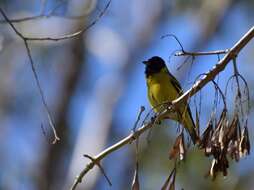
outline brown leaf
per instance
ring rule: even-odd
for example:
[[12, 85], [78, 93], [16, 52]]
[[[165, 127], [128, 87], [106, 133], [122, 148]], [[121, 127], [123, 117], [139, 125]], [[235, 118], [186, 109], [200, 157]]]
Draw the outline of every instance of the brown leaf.
[[184, 160], [186, 156], [186, 151], [184, 139], [184, 135], [182, 132], [180, 141], [179, 146], [179, 154], [180, 160]]
[[176, 168], [174, 168], [171, 172], [164, 184], [162, 188], [160, 189], [163, 190], [175, 190], [175, 180], [176, 172]]
[[169, 159], [173, 159], [174, 157], [174, 159], [178, 157], [177, 156], [180, 152], [180, 145], [179, 147], [182, 138], [181, 135], [181, 133], [176, 139], [173, 147], [170, 151], [169, 155]]
[[228, 110], [224, 109], [221, 114], [220, 117], [220, 118], [216, 126], [215, 125], [216, 130], [218, 127], [222, 127], [220, 126], [225, 122], [227, 111]]
[[230, 156], [230, 157], [236, 161], [237, 162], [238, 162], [240, 158], [239, 149], [238, 151], [239, 144], [237, 140], [235, 141], [230, 141], [230, 143], [228, 145], [227, 152]]
[[210, 170], [210, 176], [214, 179], [215, 179], [218, 171], [218, 166], [217, 162], [218, 162], [215, 158], [214, 160], [213, 158], [212, 163]]
[[213, 143], [220, 145], [220, 141], [222, 140], [223, 135], [220, 135], [223, 130], [224, 133], [224, 129], [222, 129], [222, 130], [221, 132], [221, 128], [224, 128], [224, 127], [227, 122], [226, 115], [227, 111], [224, 109], [222, 112], [219, 120], [215, 127], [215, 130], [213, 134], [212, 139]]
[[242, 157], [246, 156], [250, 154], [250, 143], [249, 139], [248, 130], [247, 126], [245, 126], [242, 133], [240, 142], [239, 147], [240, 157]]
[[229, 127], [228, 128], [227, 132], [224, 139], [225, 148], [227, 149], [227, 153], [231, 156], [230, 157], [236, 161], [239, 161], [240, 156], [239, 154], [239, 150], [238, 150], [240, 139], [239, 141], [239, 136], [238, 131], [240, 127], [239, 122], [239, 118], [237, 114], [235, 114], [233, 119]]
[[229, 163], [225, 154], [223, 154], [220, 159], [219, 162], [219, 168], [221, 172], [222, 172], [224, 176], [227, 176], [227, 170], [229, 167]]
[[228, 122], [226, 121], [222, 124], [224, 125], [221, 125], [219, 132], [218, 142], [219, 142], [221, 150], [224, 148], [224, 144], [226, 131], [228, 127], [227, 128]]
[[238, 115], [235, 115], [231, 123], [228, 128], [226, 136], [225, 143], [228, 144], [230, 140], [231, 141], [236, 141], [238, 138], [238, 130], [239, 120]]
[[182, 132], [176, 139], [173, 147], [170, 151], [169, 155], [169, 159], [176, 159], [179, 155], [179, 159], [181, 160], [184, 160], [186, 155], [186, 151], [184, 139], [184, 135]]
[[140, 188], [138, 176], [138, 163], [136, 163], [136, 169], [135, 170], [133, 179], [132, 184], [132, 188], [130, 189], [135, 190], [140, 190]]
[[214, 158], [212, 162], [211, 168], [210, 169], [210, 173], [209, 173], [213, 180], [216, 178], [218, 172], [222, 172], [224, 176], [227, 176], [227, 170], [229, 166], [229, 163], [225, 154], [221, 153], [223, 154], [221, 154], [219, 159]]
[[220, 147], [217, 147], [215, 151], [213, 153], [214, 158], [213, 158], [209, 173], [205, 176], [211, 176], [213, 180], [215, 180], [218, 173], [221, 172], [225, 176], [227, 176], [228, 173], [227, 170], [229, 166], [229, 164], [226, 153], [228, 152], [224, 151], [221, 151]]
[[200, 142], [199, 146], [200, 148], [204, 148], [205, 150], [205, 155], [208, 155], [206, 156], [210, 155], [211, 151], [211, 146], [212, 146], [211, 142], [211, 138], [213, 133], [213, 124], [212, 119], [210, 119], [207, 125], [207, 127], [202, 136], [201, 142]]
[[196, 130], [198, 137], [200, 134], [200, 124], [199, 113], [196, 107]]

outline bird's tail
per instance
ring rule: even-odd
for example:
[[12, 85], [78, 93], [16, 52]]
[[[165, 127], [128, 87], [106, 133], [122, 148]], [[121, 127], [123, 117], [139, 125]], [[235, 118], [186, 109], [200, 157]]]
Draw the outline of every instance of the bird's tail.
[[189, 106], [188, 107], [184, 112], [182, 115], [182, 122], [181, 122], [184, 127], [188, 132], [192, 140], [193, 144], [199, 143], [200, 141], [200, 139], [197, 133], [196, 126], [193, 120]]

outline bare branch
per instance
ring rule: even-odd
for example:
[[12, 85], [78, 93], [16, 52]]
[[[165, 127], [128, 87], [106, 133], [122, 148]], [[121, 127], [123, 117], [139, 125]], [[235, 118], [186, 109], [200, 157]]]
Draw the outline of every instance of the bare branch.
[[110, 187], [111, 185], [112, 187], [112, 184], [108, 176], [107, 176], [105, 171], [99, 162], [98, 162], [92, 157], [86, 154], [83, 156], [91, 160], [94, 164], [95, 165], [97, 165], [104, 176], [107, 181]]
[[218, 84], [213, 80], [211, 80], [214, 85], [216, 91], [217, 89], [218, 91], [219, 92], [221, 97], [223, 101], [224, 107], [224, 109], [227, 109], [226, 102], [226, 98]]
[[[64, 3], [68, 3], [67, 2], [66, 0], [60, 2], [47, 13], [45, 13], [46, 0], [43, 0], [41, 9], [40, 14], [37, 14], [33, 16], [28, 16], [20, 18], [10, 19], [9, 17], [9, 21], [12, 23], [18, 23], [35, 20], [40, 19], [47, 19], [51, 17], [59, 17], [71, 20], [76, 20], [81, 19], [85, 17], [87, 17], [88, 14], [87, 13], [80, 15], [76, 16], [72, 15], [60, 15], [56, 13], [57, 9], [59, 9]], [[2, 20], [0, 20], [0, 23], [3, 24], [8, 24], [8, 22], [4, 19]]]
[[[53, 17], [58, 17], [71, 20], [76, 20], [81, 19], [88, 16], [87, 15], [87, 14], [75, 16], [69, 15], [62, 15], [54, 14], [50, 12], [49, 14], [45, 14], [41, 15], [42, 14], [32, 16], [28, 16], [20, 18], [12, 19], [10, 19], [10, 22], [15, 23], [19, 23], [29, 21], [41, 19], [47, 19]], [[9, 24], [9, 23], [5, 21], [7, 20], [0, 20], [0, 24]]]
[[60, 139], [57, 134], [54, 123], [53, 122], [52, 116], [51, 116], [49, 108], [47, 104], [46, 99], [39, 80], [38, 75], [34, 66], [34, 63], [32, 58], [31, 51], [28, 44], [27, 40], [24, 40], [25, 45], [30, 64], [32, 70], [36, 83], [37, 86], [45, 109], [46, 109], [46, 112], [50, 126], [52, 129], [54, 135], [54, 139], [52, 143], [53, 144], [60, 140]]
[[133, 130], [134, 131], [135, 131], [138, 125], [138, 123], [140, 120], [141, 114], [145, 111], [145, 107], [143, 106], [141, 106], [138, 114], [137, 119], [134, 125]]
[[179, 39], [173, 34], [168, 34], [160, 37], [162, 38], [160, 39], [163, 39], [167, 37], [173, 37], [177, 42], [180, 46], [181, 47], [181, 51], [184, 52], [185, 52], [185, 51]]
[[12, 28], [18, 36], [20, 36], [23, 40], [32, 41], [55, 41], [71, 39], [82, 35], [83, 34], [89, 29], [97, 23], [105, 14], [109, 7], [111, 3], [111, 0], [109, 0], [105, 7], [104, 8], [100, 13], [89, 25], [85, 27], [80, 30], [73, 33], [68, 34], [60, 36], [61, 37], [29, 37], [25, 36], [17, 30], [11, 21], [6, 15], [2, 9], [1, 7], [0, 10], [0, 11], [6, 21]]
[[[132, 143], [135, 139], [139, 137], [143, 132], [152, 127], [154, 123], [152, 121], [148, 123], [143, 125], [143, 126], [135, 131], [135, 133], [132, 133], [130, 134], [126, 137], [115, 144], [106, 149], [97, 155], [93, 157], [94, 159], [94, 161], [98, 162], [112, 152], [113, 152], [124, 146], [124, 145]], [[95, 164], [94, 162], [90, 162], [82, 171], [76, 178], [71, 188], [72, 190], [76, 189], [77, 185], [82, 182], [82, 179], [86, 174], [89, 171], [93, 168]], [[157, 117], [161, 118], [160, 116]]]
[[254, 37], [254, 26], [237, 42], [221, 60], [213, 67], [213, 69], [206, 73], [205, 76], [195, 83], [192, 87], [192, 88], [187, 91], [181, 96], [172, 102], [173, 105], [176, 106], [180, 105], [182, 103], [187, 101], [188, 99], [188, 97], [190, 97], [200, 90], [201, 89], [209, 82], [215, 78], [220, 72], [224, 70], [227, 64], [236, 57], [243, 47], [245, 47], [248, 42]]
[[[54, 139], [52, 143], [54, 144], [60, 139], [57, 134], [49, 108], [47, 104], [46, 99], [39, 81], [38, 75], [34, 66], [34, 62], [32, 58], [31, 51], [28, 44], [28, 41], [41, 41], [50, 40], [55, 41], [69, 39], [77, 37], [85, 32], [90, 28], [96, 24], [105, 13], [107, 10], [111, 2], [111, 0], [109, 0], [105, 7], [100, 13], [95, 20], [86, 27], [79, 31], [74, 33], [68, 34], [58, 38], [53, 38], [49, 37], [43, 38], [32, 38], [24, 36], [21, 32], [19, 32], [12, 22], [5, 13], [1, 7], [0, 8], [0, 12], [4, 18], [5, 22], [7, 22], [13, 30], [23, 41], [24, 42], [27, 53], [32, 71], [35, 78], [37, 87], [39, 90], [40, 95], [48, 118], [49, 124], [51, 127], [53, 131], [54, 137]], [[25, 20], [33, 19], [43, 17], [43, 15], [37, 15], [39, 16], [25, 18]], [[52, 10], [51, 14], [55, 13]]]
[[1, 7], [0, 8], [0, 12], [4, 18], [5, 20], [11, 27], [18, 36], [24, 40], [26, 39], [16, 28], [7, 16]]
[[[183, 103], [185, 102], [192, 96], [199, 91], [208, 83], [214, 79], [220, 72], [224, 70], [227, 64], [238, 55], [238, 54], [254, 36], [254, 27], [252, 27], [230, 50], [228, 52], [213, 68], [213, 69], [206, 73], [203, 78], [202, 78], [196, 82], [195, 83], [190, 89], [181, 96], [172, 102], [172, 106], [171, 104], [168, 109], [157, 115], [156, 119], [149, 122], [145, 124], [134, 132], [128, 135], [128, 136], [116, 143], [106, 149], [97, 155], [93, 157], [96, 162], [99, 162], [105, 157], [111, 153], [132, 142], [147, 130], [153, 127], [154, 126], [154, 122], [155, 120], [159, 120], [163, 118], [173, 110], [178, 107]], [[75, 190], [78, 184], [82, 182], [83, 177], [94, 167], [94, 162], [90, 162], [81, 172], [77, 177], [74, 182], [71, 188], [71, 190]]]
[[39, 19], [45, 17], [45, 15], [43, 15], [39, 14], [39, 15], [32, 16], [28, 16], [20, 18], [14, 19], [9, 19], [9, 23], [8, 21], [7, 23], [6, 19], [2, 20], [0, 20], [1, 25], [2, 24], [4, 23], [9, 24], [10, 21], [12, 23], [18, 23], [27, 21]]
[[53, 131], [54, 137], [54, 141], [53, 139], [52, 144], [54, 144], [58, 141], [60, 140], [60, 139], [57, 134], [53, 121], [52, 117], [50, 113], [49, 108], [47, 104], [46, 99], [39, 80], [38, 75], [34, 66], [34, 62], [32, 58], [31, 51], [28, 44], [27, 40], [15, 27], [10, 21], [9, 19], [1, 8], [0, 7], [0, 12], [11, 27], [14, 31], [24, 42], [27, 53], [29, 60], [30, 65], [36, 82], [36, 84], [40, 94], [44, 108], [45, 108], [49, 123], [49, 124]]
[[161, 39], [163, 39], [167, 37], [173, 37], [177, 42], [181, 48], [181, 50], [179, 51], [177, 51], [173, 54], [176, 56], [192, 56], [192, 57], [196, 56], [200, 56], [215, 55], [225, 54], [229, 52], [229, 49], [223, 50], [208, 51], [202, 52], [193, 52], [185, 51], [182, 44], [178, 38], [173, 34], [169, 34], [161, 36]]
[[218, 50], [212, 51], [196, 52], [189, 52], [184, 50], [184, 51], [177, 52], [173, 55], [178, 56], [203, 56], [212, 55], [216, 55], [225, 54], [229, 52], [229, 49], [225, 49], [227, 50]]

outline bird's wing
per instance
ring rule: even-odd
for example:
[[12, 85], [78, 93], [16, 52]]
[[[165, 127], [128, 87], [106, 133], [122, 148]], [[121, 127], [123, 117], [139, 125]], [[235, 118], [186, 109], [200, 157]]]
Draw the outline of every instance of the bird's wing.
[[183, 91], [180, 84], [176, 78], [168, 71], [169, 77], [170, 75], [170, 80], [172, 84], [175, 88], [179, 94], [180, 95], [184, 94], [183, 93]]
[[[189, 106], [187, 103], [186, 107], [187, 105], [187, 113], [188, 113], [187, 117], [187, 121], [184, 122], [186, 126], [185, 127], [188, 131], [192, 139], [194, 144], [197, 142], [198, 138], [197, 134], [195, 130], [196, 126], [192, 117], [191, 111]], [[179, 94], [180, 95], [184, 94], [183, 93], [183, 91], [180, 84], [176, 78], [169, 72], [168, 73], [170, 77], [170, 80], [172, 84], [175, 88]]]

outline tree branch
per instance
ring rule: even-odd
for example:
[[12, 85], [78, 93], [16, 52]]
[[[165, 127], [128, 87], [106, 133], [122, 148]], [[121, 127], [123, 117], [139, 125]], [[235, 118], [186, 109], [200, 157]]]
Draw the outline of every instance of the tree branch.
[[[59, 15], [55, 13], [57, 9], [58, 9], [68, 1], [62, 1], [50, 10], [49, 13], [46, 14], [45, 11], [46, 1], [43, 1], [42, 4], [40, 14], [37, 14], [33, 16], [28, 16], [20, 18], [13, 19], [9, 19], [10, 22], [13, 23], [19, 23], [29, 21], [40, 19], [45, 19], [49, 18], [53, 16], [55, 17], [59, 17], [72, 20], [77, 19], [81, 19], [89, 15], [86, 14], [77, 16], [67, 15]], [[5, 20], [7, 19], [2, 19], [4, 20], [0, 20], [0, 23], [8, 24], [9, 23]]]
[[184, 50], [183, 52], [183, 50], [175, 53], [174, 55], [177, 56], [203, 56], [212, 55], [216, 55], [225, 54], [229, 52], [229, 50], [227, 49], [225, 50], [217, 50], [213, 51], [197, 52], [189, 52]]
[[[109, 0], [102, 11], [99, 14], [90, 24], [80, 30], [69, 34], [63, 35], [59, 37], [29, 37], [25, 36], [18, 31], [12, 23], [10, 19], [9, 19], [1, 8], [0, 6], [0, 12], [3, 16], [6, 21], [12, 28], [18, 36], [20, 36], [23, 40], [32, 41], [55, 41], [71, 39], [82, 35], [83, 34], [89, 29], [97, 23], [105, 14], [109, 7], [111, 3], [111, 0]], [[36, 18], [38, 17], [39, 19], [39, 16], [36, 16]]]
[[[32, 21], [42, 19], [48, 19], [53, 17], [62, 18], [70, 20], [75, 20], [84, 19], [82, 18], [89, 16], [85, 14], [83, 15], [74, 16], [70, 15], [62, 15], [54, 14], [51, 12], [48, 14], [40, 14], [32, 16], [26, 16], [26, 17], [10, 19], [10, 22], [15, 23], [20, 23], [28, 21]], [[7, 24], [9, 23], [5, 21], [7, 20], [0, 20], [0, 24]]]
[[27, 38], [23, 36], [23, 34], [19, 32], [9, 19], [0, 6], [0, 12], [6, 21], [17, 35], [23, 40], [26, 50], [29, 61], [36, 83], [37, 88], [38, 88], [41, 99], [47, 115], [49, 124], [53, 131], [54, 137], [54, 141], [53, 139], [52, 144], [54, 144], [58, 141], [60, 140], [60, 139], [57, 134], [54, 123], [47, 104], [45, 96], [40, 83], [38, 75], [35, 68], [33, 58], [32, 60], [31, 50], [30, 50]]
[[213, 68], [213, 69], [206, 73], [203, 78], [199, 80], [187, 91], [181, 96], [172, 102], [168, 109], [165, 110], [161, 113], [156, 116], [156, 119], [149, 122], [145, 124], [134, 132], [130, 134], [126, 137], [118, 142], [107, 148], [97, 155], [93, 157], [94, 161], [87, 164], [87, 165], [76, 178], [70, 190], [75, 190], [78, 184], [82, 182], [83, 177], [94, 167], [95, 163], [94, 160], [98, 163], [105, 157], [111, 153], [119, 149], [127, 144], [131, 143], [135, 140], [148, 129], [153, 127], [155, 120], [159, 120], [163, 118], [168, 114], [174, 110], [173, 108], [179, 107], [182, 103], [186, 102], [189, 98], [199, 91], [208, 83], [214, 79], [220, 72], [224, 70], [227, 64], [236, 57], [239, 53], [249, 42], [254, 36], [254, 26], [231, 48], [228, 52]]
[[206, 73], [203, 78], [202, 78], [193, 85], [192, 88], [187, 91], [181, 96], [177, 99], [172, 102], [173, 105], [176, 106], [188, 100], [188, 98], [192, 96], [201, 89], [208, 83], [216, 77], [220, 72], [224, 70], [227, 64], [236, 57], [243, 47], [245, 47], [248, 42], [254, 37], [254, 26], [237, 42], [221, 60], [213, 67], [213, 69]]
[[[63, 37], [55, 38], [48, 37], [42, 38], [32, 38], [24, 36], [15, 26], [5, 13], [1, 7], [0, 8], [0, 12], [4, 19], [6, 23], [8, 23], [15, 33], [23, 40], [26, 50], [29, 60], [32, 71], [35, 78], [36, 83], [38, 90], [39, 88], [39, 93], [48, 118], [49, 124], [51, 127], [53, 131], [54, 136], [54, 140], [52, 142], [54, 145], [57, 141], [61, 140], [60, 139], [57, 134], [53, 120], [48, 106], [46, 100], [45, 96], [40, 83], [38, 75], [35, 68], [33, 59], [32, 58], [31, 51], [29, 47], [28, 41], [43, 41], [47, 40], [57, 41], [61, 40], [70, 39], [80, 36], [97, 23], [104, 15], [109, 7], [111, 0], [109, 0], [106, 5], [105, 7], [100, 13], [95, 20], [90, 23], [90, 24], [79, 31], [69, 34], [61, 36]], [[35, 16], [35, 18], [39, 18], [39, 16]]]

